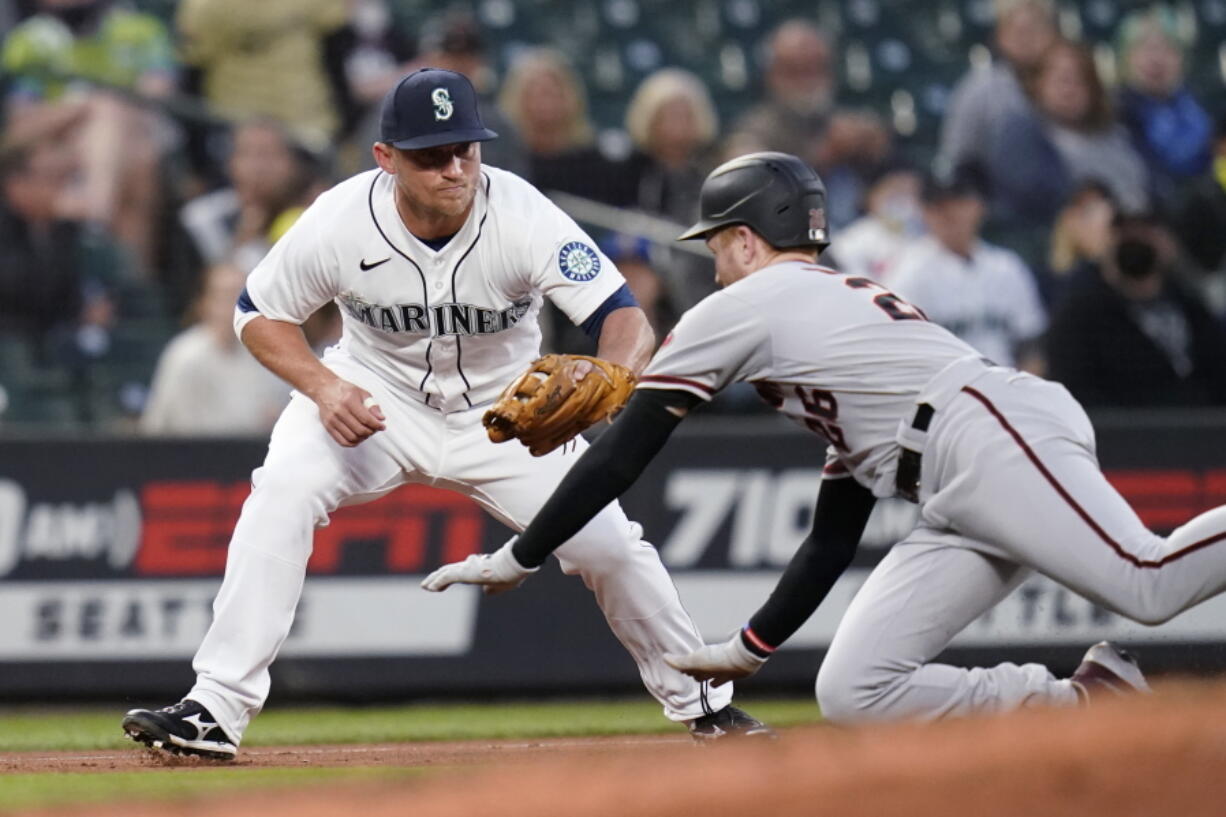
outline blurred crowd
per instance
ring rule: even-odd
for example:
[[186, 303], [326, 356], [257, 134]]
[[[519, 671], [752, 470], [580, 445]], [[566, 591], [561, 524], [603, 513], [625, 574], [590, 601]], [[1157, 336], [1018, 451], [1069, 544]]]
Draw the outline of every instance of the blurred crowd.
[[[711, 76], [663, 64], [626, 91], [620, 121], [596, 121], [589, 110], [589, 84], [555, 42], [499, 50], [486, 18], [505, 4], [449, 5], [391, 0], [0, 0], [2, 123], [0, 134], [0, 428], [29, 424], [179, 435], [258, 433], [270, 427], [288, 391], [249, 357], [230, 330], [231, 309], [245, 276], [316, 195], [341, 178], [370, 167], [380, 98], [404, 73], [425, 64], [464, 72], [480, 90], [486, 122], [503, 137], [483, 146], [483, 161], [518, 172], [541, 188], [681, 226], [694, 219], [701, 180], [719, 161], [755, 149], [797, 153], [820, 172], [828, 189], [832, 244], [823, 261], [889, 286], [991, 358], [1056, 378], [1089, 407], [1226, 405], [1226, 95], [1193, 93], [1186, 59], [1197, 35], [1185, 8], [1126, 2], [1108, 41], [1079, 41], [1056, 5], [1044, 0], [986, 1], [994, 17], [989, 40], [973, 47], [945, 105], [938, 133], [924, 140], [900, 125], [898, 113], [843, 100], [855, 57], [817, 15], [781, 20], [754, 45], [746, 71], [754, 102], [729, 110], [712, 91]], [[623, 272], [662, 338], [680, 314], [714, 289], [710, 259], [607, 223], [586, 225]], [[545, 312], [549, 347], [584, 352], [587, 339], [553, 312]], [[338, 337], [339, 315], [325, 308], [304, 328], [320, 350]], [[1221, 90], [1226, 57], [1210, 85]], [[734, 394], [723, 410], [746, 409]], [[928, 2], [900, 6], [919, 15]]]

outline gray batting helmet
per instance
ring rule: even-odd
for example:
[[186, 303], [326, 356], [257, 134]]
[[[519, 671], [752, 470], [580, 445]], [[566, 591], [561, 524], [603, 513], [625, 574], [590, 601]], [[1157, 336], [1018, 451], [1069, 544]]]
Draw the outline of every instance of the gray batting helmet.
[[713, 231], [735, 224], [746, 224], [776, 249], [811, 247], [822, 250], [829, 244], [825, 214], [826, 190], [818, 174], [796, 156], [778, 152], [758, 152], [732, 159], [713, 170], [703, 183], [700, 195], [700, 219], [677, 240], [704, 238]]

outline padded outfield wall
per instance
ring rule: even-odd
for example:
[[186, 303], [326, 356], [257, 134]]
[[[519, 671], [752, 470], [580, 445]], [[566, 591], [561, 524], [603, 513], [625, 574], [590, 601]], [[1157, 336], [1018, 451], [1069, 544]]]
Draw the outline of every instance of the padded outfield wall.
[[[179, 696], [191, 682], [190, 659], [209, 622], [211, 600], [221, 579], [228, 536], [265, 447], [262, 441], [181, 441], [0, 437], [0, 696], [11, 699]], [[497, 547], [509, 533], [461, 496], [413, 485], [369, 505], [342, 509], [318, 535], [297, 623], [274, 670], [274, 695], [365, 699], [449, 694], [607, 691], [638, 688], [636, 668], [613, 639], [582, 583], [550, 567], [515, 593], [488, 599], [470, 587], [431, 595], [418, 588], [419, 577], [443, 562]], [[808, 526], [824, 456], [816, 440], [773, 418], [689, 421], [623, 501], [670, 568], [685, 602], [708, 640], [723, 638], [763, 601]], [[1117, 638], [1142, 651], [1148, 666], [1195, 671], [1226, 669], [1226, 598], [1209, 602], [1156, 629], [1133, 624], [1036, 576], [955, 640], [950, 661], [1044, 660], [1068, 670], [1089, 642]], [[1109, 476], [1153, 529], [1166, 532], [1200, 510], [1226, 503], [1226, 420], [1217, 413], [1097, 416], [1100, 456]], [[757, 689], [807, 689], [844, 607], [886, 547], [909, 531], [915, 507], [893, 500], [879, 504], [855, 563], [814, 618], [752, 682]]]

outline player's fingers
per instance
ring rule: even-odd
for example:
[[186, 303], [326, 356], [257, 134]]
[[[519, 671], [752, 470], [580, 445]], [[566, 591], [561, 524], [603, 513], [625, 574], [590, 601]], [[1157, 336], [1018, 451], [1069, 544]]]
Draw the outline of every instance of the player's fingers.
[[378, 430], [383, 430], [385, 427], [384, 422], [386, 418], [381, 409], [375, 397], [369, 395], [364, 398], [362, 405], [367, 411], [367, 417], [359, 413], [358, 418], [368, 427]]
[[355, 430], [339, 416], [334, 416], [326, 423], [326, 427], [333, 438], [344, 447], [352, 447], [361, 442], [364, 437], [357, 434]]
[[385, 424], [370, 412], [364, 410], [351, 416], [356, 431], [364, 439], [376, 433], [385, 429]]
[[383, 425], [379, 422], [364, 409], [360, 409], [361, 414], [365, 415], [370, 419], [364, 419], [359, 413], [350, 411], [339, 411], [337, 417], [356, 438], [358, 443], [368, 438], [378, 431], [383, 430]]
[[573, 379], [577, 381], [582, 379], [594, 369], [594, 364], [586, 360], [579, 360], [572, 365], [571, 374]]
[[450, 572], [447, 565], [430, 573], [421, 583], [422, 588], [431, 592], [440, 592], [446, 589], [453, 583], [450, 579]]

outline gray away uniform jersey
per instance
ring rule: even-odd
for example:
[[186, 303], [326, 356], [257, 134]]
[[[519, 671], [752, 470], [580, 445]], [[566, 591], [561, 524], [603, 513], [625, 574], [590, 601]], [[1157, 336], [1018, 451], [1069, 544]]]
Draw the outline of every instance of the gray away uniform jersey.
[[848, 472], [878, 497], [893, 496], [899, 424], [912, 418], [918, 393], [935, 375], [954, 360], [975, 354], [973, 349], [944, 329], [923, 319], [919, 311], [872, 281], [804, 262], [786, 262], [763, 269], [712, 295], [685, 314], [641, 377], [639, 388], [683, 389], [707, 400], [734, 381], [752, 382], [766, 401], [829, 442], [828, 477]]
[[358, 175], [321, 194], [250, 275], [246, 290], [257, 312], [236, 312], [236, 331], [257, 314], [298, 325], [331, 299], [339, 305], [344, 319], [340, 350], [381, 377], [400, 396], [449, 413], [489, 402], [539, 353], [541, 336], [537, 316], [546, 295], [577, 324], [588, 318], [625, 280], [577, 224], [528, 183], [513, 174], [486, 166], [482, 170], [472, 216], [441, 250], [435, 251], [409, 233], [396, 211], [391, 177], [376, 169]]
[[[1044, 665], [1003, 663], [994, 667], [968, 669], [933, 662], [955, 635], [1016, 588], [1034, 569], [1113, 612], [1147, 623], [1160, 623], [1226, 588], [1226, 505], [1203, 513], [1164, 538], [1150, 532], [1100, 471], [1090, 419], [1062, 386], [1011, 368], [991, 365], [949, 332], [918, 317], [914, 307], [865, 280], [795, 261], [762, 269], [691, 309], [646, 371], [641, 388], [683, 389], [705, 398], [737, 379], [753, 382], [777, 407], [830, 442], [827, 475], [843, 466], [878, 498], [894, 495], [899, 443], [922, 454], [918, 488], [919, 522], [878, 564], [844, 613], [816, 680], [822, 716], [837, 723], [882, 718], [937, 718], [1040, 704], [1075, 705], [1079, 696], [1069, 679], [1056, 679]], [[920, 403], [929, 407], [928, 419], [918, 425]]]

